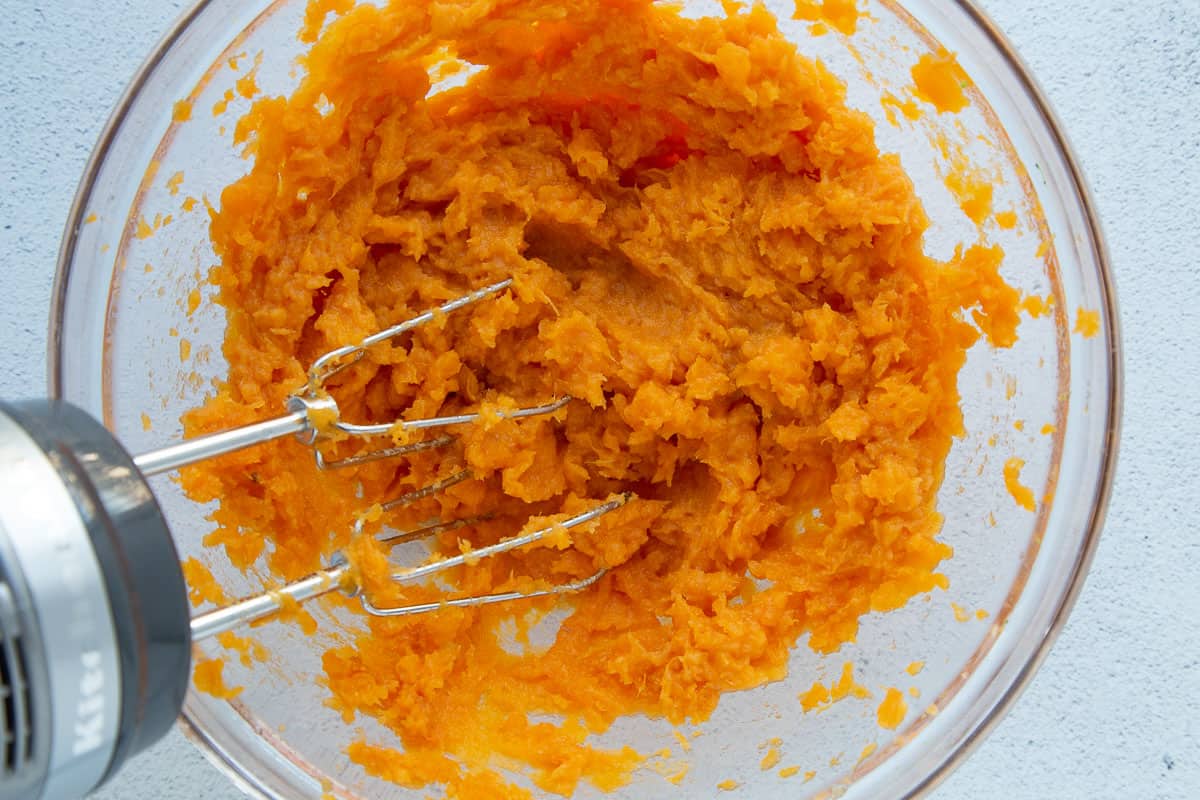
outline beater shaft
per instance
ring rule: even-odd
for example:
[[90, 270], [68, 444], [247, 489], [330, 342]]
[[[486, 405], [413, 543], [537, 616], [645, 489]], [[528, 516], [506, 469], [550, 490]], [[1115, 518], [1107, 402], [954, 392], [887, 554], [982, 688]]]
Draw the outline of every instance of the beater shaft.
[[278, 612], [282, 609], [286, 597], [300, 603], [322, 596], [340, 588], [349, 568], [347, 564], [343, 563], [284, 586], [279, 590], [247, 598], [231, 605], [195, 616], [190, 622], [193, 641], [212, 637]]
[[306, 411], [298, 411], [285, 416], [181, 442], [165, 448], [138, 456], [134, 459], [134, 463], [144, 475], [151, 476], [169, 472], [178, 468], [246, 448], [253, 445], [285, 436], [301, 434], [310, 427]]

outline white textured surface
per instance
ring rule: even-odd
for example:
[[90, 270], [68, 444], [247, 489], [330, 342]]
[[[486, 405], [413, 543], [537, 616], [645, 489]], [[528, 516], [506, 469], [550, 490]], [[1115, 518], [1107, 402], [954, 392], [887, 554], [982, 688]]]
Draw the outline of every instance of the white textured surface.
[[[1127, 377], [1123, 446], [1116, 492], [1092, 575], [1065, 632], [1034, 682], [999, 728], [935, 795], [939, 798], [1192, 798], [1200, 796], [1200, 464], [1200, 414], [1195, 396], [1200, 367], [1200, 5], [1196, 0], [985, 0], [984, 5], [1038, 76], [1060, 114], [1095, 191], [1111, 247], [1123, 312]], [[15, 398], [44, 392], [46, 319], [58, 242], [78, 177], [110, 109], [138, 64], [184, 5], [183, 0], [58, 0], [47, 2], [0, 0], [0, 187], [0, 259], [5, 308], [0, 314], [0, 397]], [[231, 800], [241, 796], [176, 733], [133, 763], [97, 797], [172, 800]]]

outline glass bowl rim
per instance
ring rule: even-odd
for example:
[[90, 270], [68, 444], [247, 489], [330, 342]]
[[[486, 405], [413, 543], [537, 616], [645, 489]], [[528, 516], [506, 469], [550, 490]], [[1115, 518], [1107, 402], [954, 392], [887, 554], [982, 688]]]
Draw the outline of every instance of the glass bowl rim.
[[[1009, 686], [1005, 687], [991, 708], [947, 756], [907, 797], [926, 797], [974, 752], [1007, 714], [1030, 683], [1060, 635], [1082, 591], [1101, 536], [1114, 485], [1120, 441], [1124, 390], [1121, 326], [1111, 258], [1092, 193], [1059, 118], [1032, 73], [1002, 31], [973, 0], [951, 0], [990, 41], [1018, 81], [1041, 120], [1068, 173], [1089, 232], [1104, 308], [1104, 335], [1110, 344], [1106, 369], [1110, 384], [1106, 410], [1107, 422], [1095, 502], [1090, 511], [1085, 537], [1072, 565], [1069, 580], [1059, 597], [1051, 622]], [[101, 169], [127, 115], [148, 80], [195, 19], [202, 14], [214, 0], [196, 0], [169, 27], [134, 74], [104, 126], [82, 174], [68, 216], [58, 255], [52, 290], [47, 341], [47, 377], [49, 398], [62, 399], [64, 391], [62, 331], [76, 248], [90, 198]], [[191, 720], [186, 709], [180, 719], [186, 736], [196, 742], [209, 761], [247, 795], [272, 800], [224, 746]]]

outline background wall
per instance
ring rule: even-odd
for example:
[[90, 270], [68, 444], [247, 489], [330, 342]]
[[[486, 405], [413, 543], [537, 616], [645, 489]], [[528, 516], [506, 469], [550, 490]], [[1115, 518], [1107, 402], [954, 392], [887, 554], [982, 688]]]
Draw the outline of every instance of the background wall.
[[[980, 0], [1037, 75], [1061, 116], [1095, 192], [1112, 251], [1123, 314], [1127, 384], [1121, 466], [1107, 528], [1086, 589], [1059, 643], [1025, 695], [980, 750], [937, 791], [936, 798], [1192, 798], [1200, 796], [1200, 489], [1200, 414], [1196, 400], [1200, 377], [1200, 97], [1200, 2], [1171, 0]], [[77, 181], [104, 122], [139, 63], [186, 4], [178, 0], [0, 0], [0, 278], [4, 307], [0, 314], [0, 398], [44, 394], [47, 310], [59, 239]], [[177, 733], [127, 767], [97, 798], [154, 798], [162, 800], [233, 800], [240, 795]]]

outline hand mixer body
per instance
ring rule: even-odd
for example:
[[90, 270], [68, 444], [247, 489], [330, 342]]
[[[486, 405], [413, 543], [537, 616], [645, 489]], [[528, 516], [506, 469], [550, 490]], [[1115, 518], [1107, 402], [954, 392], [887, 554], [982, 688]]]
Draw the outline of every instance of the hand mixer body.
[[167, 524], [147, 483], [129, 455], [104, 427], [78, 408], [53, 400], [0, 406], [0, 606], [0, 800], [31, 800], [81, 797], [103, 783], [131, 756], [145, 749], [167, 732], [178, 716], [189, 683], [191, 641], [186, 586]]

